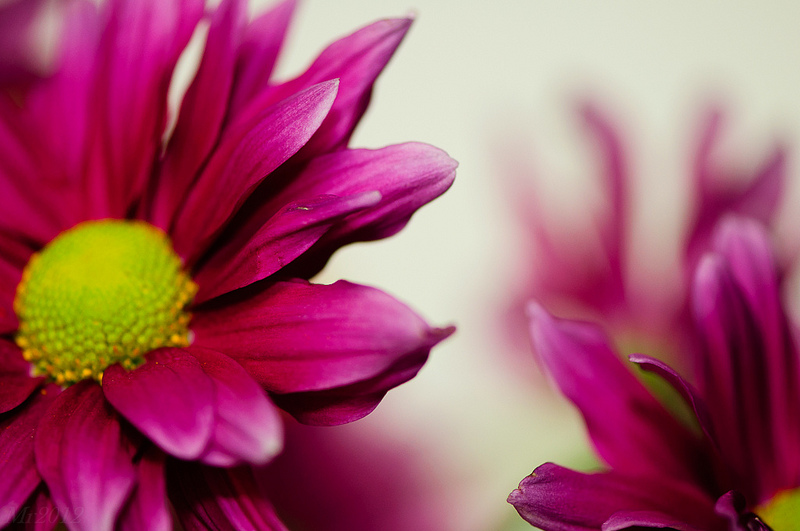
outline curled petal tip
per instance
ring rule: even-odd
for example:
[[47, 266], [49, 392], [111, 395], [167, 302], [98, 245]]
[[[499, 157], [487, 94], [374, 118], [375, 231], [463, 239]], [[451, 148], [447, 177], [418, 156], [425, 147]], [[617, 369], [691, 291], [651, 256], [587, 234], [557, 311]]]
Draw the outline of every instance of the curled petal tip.
[[451, 336], [456, 331], [456, 327], [453, 325], [441, 328], [434, 328], [429, 332], [432, 342], [432, 344], [436, 344]]

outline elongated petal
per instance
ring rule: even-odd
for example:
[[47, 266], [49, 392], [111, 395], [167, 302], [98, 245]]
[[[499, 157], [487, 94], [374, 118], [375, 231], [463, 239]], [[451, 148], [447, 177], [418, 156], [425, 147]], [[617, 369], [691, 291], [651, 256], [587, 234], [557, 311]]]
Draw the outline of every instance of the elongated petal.
[[696, 189], [696, 204], [694, 217], [687, 240], [687, 256], [690, 264], [694, 264], [708, 247], [708, 243], [719, 220], [728, 214], [747, 216], [768, 224], [772, 222], [783, 194], [787, 170], [786, 149], [782, 146], [778, 145], [764, 158], [764, 162], [748, 175], [742, 173], [730, 175], [728, 168], [719, 168], [715, 163], [713, 155], [723, 123], [724, 116], [720, 111], [714, 110], [709, 113], [698, 147], [694, 165], [694, 182]]
[[0, 486], [0, 527], [7, 525], [14, 517], [16, 512], [31, 495], [40, 483], [41, 479], [36, 469], [34, 458], [34, 438], [39, 422], [58, 393], [56, 386], [51, 386], [44, 392], [35, 394], [23, 405], [13, 411], [0, 415]]
[[651, 357], [639, 354], [629, 355], [630, 361], [637, 364], [644, 370], [658, 375], [662, 378], [674, 389], [678, 392], [692, 410], [702, 430], [708, 439], [716, 448], [719, 444], [709, 412], [705, 401], [696, 389], [673, 369], [663, 362]]
[[698, 329], [705, 344], [699, 360], [699, 387], [708, 404], [720, 443], [721, 452], [737, 475], [745, 496], [756, 499], [769, 495], [779, 489], [793, 487], [800, 476], [800, 462], [796, 450], [800, 442], [800, 433], [796, 420], [800, 412], [798, 353], [786, 317], [780, 304], [774, 264], [765, 233], [755, 225], [735, 220], [724, 226], [717, 243], [722, 253], [707, 254], [699, 263], [693, 287], [693, 307]]
[[584, 418], [591, 439], [599, 455], [615, 470], [625, 473], [681, 478], [688, 481], [699, 481], [698, 473], [693, 465], [701, 455], [701, 443], [656, 400], [623, 364], [600, 329], [589, 323], [556, 319], [537, 304], [533, 303], [529, 306], [530, 328], [534, 348], [562, 392], [577, 406]]
[[309, 278], [318, 272], [336, 249], [351, 242], [374, 240], [390, 236], [402, 229], [416, 210], [445, 192], [453, 182], [457, 163], [441, 150], [425, 144], [409, 143], [374, 150], [346, 150], [315, 158], [298, 176], [290, 168], [271, 177], [255, 194], [264, 200], [248, 221], [235, 229], [229, 242], [213, 252], [221, 254], [230, 254], [229, 249], [238, 249], [245, 245], [262, 226], [286, 205], [323, 195], [349, 196], [377, 190], [381, 195], [381, 201], [374, 206], [356, 212], [337, 223], [307, 251], [293, 263], [290, 269], [293, 276]]
[[[276, 104], [239, 120], [222, 139], [199, 179], [192, 188], [178, 217], [172, 235], [176, 251], [192, 263], [210, 244], [212, 238], [234, 212], [244, 201], [258, 183], [305, 144], [327, 114], [336, 95], [338, 84], [337, 80], [321, 83]], [[215, 206], [209, 211], [210, 203]]]
[[71, 530], [113, 530], [115, 521], [135, 484], [136, 474], [132, 461], [133, 449], [131, 442], [123, 433], [116, 414], [104, 399], [101, 387], [92, 381], [85, 380], [69, 387], [57, 397], [38, 426], [34, 441], [36, 464], [63, 519], [71, 524]]
[[149, 353], [145, 364], [132, 371], [127, 371], [118, 365], [111, 366], [105, 371], [103, 379], [103, 391], [107, 399], [123, 416], [167, 453], [185, 459], [194, 459], [200, 456], [210, 439], [214, 420], [215, 387], [196, 359], [183, 349], [165, 348]]
[[[330, 398], [340, 402], [348, 397], [346, 386], [378, 379], [385, 380], [379, 389], [369, 389], [369, 397], [359, 397], [373, 407], [378, 403], [373, 394], [382, 393], [401, 382], [393, 381], [392, 374], [402, 375], [403, 382], [412, 377], [425, 361], [430, 349], [449, 332], [432, 329], [407, 307], [378, 290], [341, 281], [328, 286], [297, 281], [278, 283], [250, 298], [229, 306], [197, 312], [193, 324], [196, 335], [195, 345], [222, 351], [234, 358], [268, 391], [277, 394], [340, 390], [342, 395]], [[359, 394], [364, 390], [352, 389]]]
[[152, 219], [157, 226], [168, 229], [174, 214], [202, 164], [208, 156], [218, 138], [227, 110], [232, 87], [239, 39], [246, 23], [246, 12], [247, 2], [243, 0], [226, 0], [221, 3], [212, 16], [206, 44], [198, 70], [182, 101], [179, 116], [165, 153], [160, 177], [152, 183], [153, 198]]
[[181, 524], [186, 531], [214, 529], [222, 531], [248, 531], [253, 530], [283, 531], [287, 529], [277, 517], [272, 506], [254, 481], [250, 469], [245, 467], [233, 468], [214, 468], [192, 463], [173, 461], [170, 467], [168, 479], [169, 496]]
[[95, 199], [92, 217], [126, 217], [132, 201], [143, 191], [159, 147], [166, 122], [167, 92], [174, 68], [203, 12], [203, 0], [183, 0], [172, 2], [162, 2], [158, 0], [113, 0], [108, 3], [108, 19], [99, 49], [96, 86], [92, 95], [94, 114], [100, 118], [95, 125], [95, 135], [90, 147], [94, 149], [87, 175], [86, 191]]
[[248, 25], [238, 51], [235, 79], [230, 105], [230, 114], [235, 114], [252, 101], [253, 97], [268, 87], [270, 78], [284, 40], [290, 20], [296, 8], [297, 0], [283, 0], [268, 11], [260, 15]]
[[690, 484], [664, 478], [656, 479], [610, 472], [593, 474], [583, 474], [549, 463], [540, 466], [529, 476], [522, 480], [518, 488], [510, 494], [508, 500], [525, 520], [535, 526], [554, 531], [582, 531], [606, 529], [604, 525], [616, 513], [623, 511], [629, 514], [633, 511], [650, 513], [652, 527], [663, 527], [666, 517], [683, 525], [677, 529], [692, 530], [724, 530], [722, 522], [714, 513], [714, 500]]
[[191, 346], [188, 351], [197, 359], [213, 383], [215, 390], [214, 424], [210, 440], [200, 459], [208, 465], [228, 467], [244, 463], [257, 464], [264, 464], [274, 457], [282, 449], [283, 437], [282, 422], [277, 408], [271, 403], [266, 394], [238, 363], [220, 353]]
[[333, 252], [337, 249], [352, 242], [377, 240], [393, 235], [403, 228], [418, 209], [442, 194], [451, 186], [454, 180], [457, 163], [444, 152], [429, 145], [417, 143], [408, 143], [375, 150], [347, 150], [314, 159], [280, 198], [301, 197], [312, 192], [342, 195], [374, 190], [381, 192], [382, 200], [375, 207], [353, 214], [332, 228], [303, 258], [301, 266], [306, 266], [301, 275], [309, 276], [319, 271]]
[[276, 273], [304, 252], [337, 223], [347, 216], [374, 206], [381, 201], [380, 192], [366, 192], [357, 195], [345, 197], [321, 196], [310, 201], [290, 204], [263, 225], [244, 247], [238, 249], [234, 240], [216, 250], [211, 260], [200, 266], [194, 278], [200, 287], [194, 301], [197, 305], [209, 299], [256, 282]]
[[20, 349], [15, 345], [5, 340], [0, 339], [0, 414], [11, 410], [19, 405], [24, 401], [44, 382], [44, 378], [30, 376], [30, 365], [22, 357]]
[[117, 528], [118, 531], [137, 531], [141, 530], [156, 531], [170, 531], [172, 527], [172, 519], [167, 505], [165, 469], [164, 465], [165, 455], [159, 450], [150, 445], [136, 465], [137, 484], [129, 500], [121, 514]]
[[263, 99], [277, 101], [322, 81], [336, 78], [340, 80], [340, 90], [328, 116], [299, 156], [305, 159], [345, 146], [368, 104], [373, 83], [387, 63], [411, 25], [411, 19], [392, 19], [378, 21], [330, 45], [304, 73], [295, 79], [274, 87], [257, 97], [256, 101]]

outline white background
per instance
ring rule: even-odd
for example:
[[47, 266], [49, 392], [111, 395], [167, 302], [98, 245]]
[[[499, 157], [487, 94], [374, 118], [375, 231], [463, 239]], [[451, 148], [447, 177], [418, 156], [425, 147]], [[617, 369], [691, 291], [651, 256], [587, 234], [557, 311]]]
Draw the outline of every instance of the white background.
[[621, 126], [627, 140], [633, 168], [642, 181], [637, 212], [642, 224], [634, 235], [643, 247], [666, 260], [678, 225], [699, 113], [711, 102], [721, 103], [730, 113], [726, 137], [736, 162], [751, 164], [776, 137], [794, 145], [800, 123], [800, 2], [593, 1], [523, 0], [492, 2], [464, 0], [305, 0], [299, 7], [279, 70], [284, 77], [299, 73], [326, 44], [377, 18], [415, 13], [417, 20], [376, 87], [373, 102], [351, 145], [358, 147], [377, 147], [411, 140], [424, 141], [444, 149], [461, 163], [454, 187], [442, 197], [421, 210], [402, 233], [386, 241], [353, 246], [339, 252], [318, 280], [326, 283], [341, 278], [377, 286], [407, 302], [435, 325], [456, 324], [459, 332], [434, 350], [432, 357], [415, 380], [391, 392], [374, 413], [359, 424], [358, 430], [377, 431], [429, 452], [432, 480], [446, 483], [441, 499], [430, 500], [452, 514], [453, 530], [527, 529], [504, 498], [536, 465], [550, 460], [573, 465], [585, 450], [581, 423], [570, 407], [548, 392], [545, 384], [508, 360], [516, 354], [502, 337], [501, 312], [526, 271], [518, 252], [525, 238], [507, 202], [506, 150], [531, 159], [542, 174], [565, 179], [549, 183], [569, 213], [582, 200], [574, 178], [594, 174], [586, 137], [581, 135], [575, 110], [579, 99], [589, 97], [602, 104]]

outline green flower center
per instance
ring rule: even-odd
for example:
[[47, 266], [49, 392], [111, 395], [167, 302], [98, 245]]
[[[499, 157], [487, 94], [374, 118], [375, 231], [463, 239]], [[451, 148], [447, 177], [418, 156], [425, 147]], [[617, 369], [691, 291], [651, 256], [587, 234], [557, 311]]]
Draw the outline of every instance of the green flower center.
[[793, 489], [780, 492], [768, 501], [756, 509], [756, 513], [773, 531], [800, 531], [800, 489]]
[[48, 376], [58, 384], [68, 385], [90, 377], [101, 382], [104, 369], [117, 362], [127, 369], [132, 369], [144, 363], [144, 353], [159, 347], [188, 345], [190, 315], [185, 309], [196, 293], [196, 285], [182, 268], [181, 260], [174, 251], [166, 234], [146, 222], [108, 219], [84, 222], [58, 235], [40, 252], [33, 255], [24, 270], [14, 301], [14, 308], [20, 323], [16, 338], [26, 360], [33, 364], [35, 374]]

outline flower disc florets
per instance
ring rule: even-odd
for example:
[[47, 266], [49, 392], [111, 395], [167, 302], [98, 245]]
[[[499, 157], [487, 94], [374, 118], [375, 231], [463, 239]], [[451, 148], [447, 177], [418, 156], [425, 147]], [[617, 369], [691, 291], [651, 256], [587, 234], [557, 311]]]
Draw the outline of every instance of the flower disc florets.
[[183, 270], [181, 259], [176, 255], [166, 234], [146, 222], [121, 220], [85, 221], [59, 235], [40, 252], [32, 256], [25, 269], [15, 297], [14, 308], [20, 322], [16, 340], [26, 360], [33, 364], [35, 373], [48, 376], [58, 383], [67, 385], [88, 378], [100, 381], [105, 367], [118, 362], [129, 370], [144, 363], [144, 353], [159, 347], [188, 345], [190, 314], [185, 310], [197, 291], [196, 285]]

